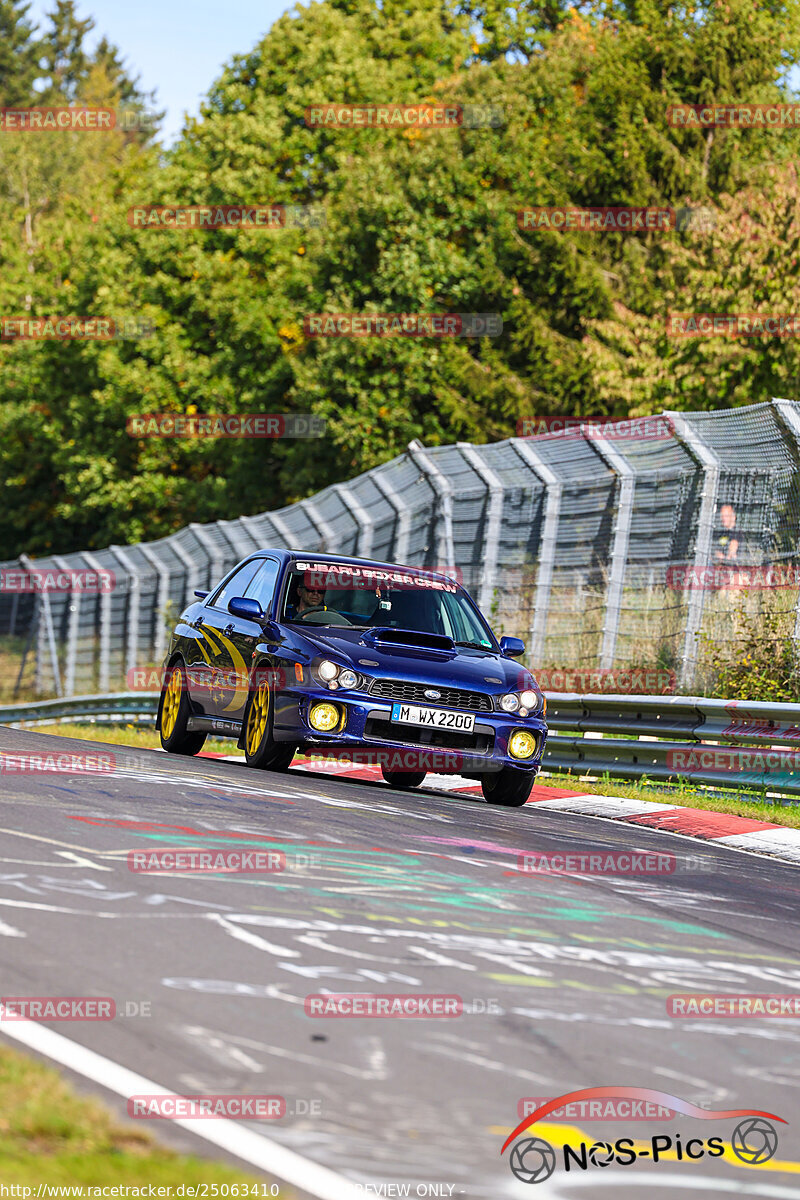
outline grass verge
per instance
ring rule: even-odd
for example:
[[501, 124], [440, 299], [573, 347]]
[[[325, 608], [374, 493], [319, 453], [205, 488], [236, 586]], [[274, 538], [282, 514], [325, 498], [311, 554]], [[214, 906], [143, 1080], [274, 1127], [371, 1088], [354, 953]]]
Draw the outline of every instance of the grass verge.
[[[117, 1122], [111, 1113], [96, 1100], [79, 1096], [52, 1068], [0, 1044], [0, 1178], [4, 1184], [36, 1187], [40, 1184], [98, 1186], [111, 1185], [148, 1186], [171, 1186], [173, 1190], [180, 1184], [239, 1184], [238, 1195], [249, 1194], [243, 1190], [258, 1187], [258, 1195], [270, 1190], [261, 1177], [249, 1176], [229, 1166], [174, 1152], [157, 1144], [148, 1130], [127, 1127]], [[281, 1186], [280, 1196], [286, 1200], [294, 1195], [292, 1191]]]

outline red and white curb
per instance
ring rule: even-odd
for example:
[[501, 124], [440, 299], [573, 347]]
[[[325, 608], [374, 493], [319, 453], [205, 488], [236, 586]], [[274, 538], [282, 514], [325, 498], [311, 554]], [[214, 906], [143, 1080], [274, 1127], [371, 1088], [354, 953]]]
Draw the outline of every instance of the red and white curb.
[[[667, 803], [650, 802], [534, 785], [528, 804], [570, 813], [614, 820], [708, 841], [777, 858], [800, 865], [800, 830], [740, 816]], [[380, 766], [298, 758], [293, 762], [293, 769], [358, 781], [381, 782], [382, 777]], [[471, 780], [455, 775], [429, 776], [426, 786], [434, 790], [464, 794], [481, 795], [480, 785]], [[234, 756], [206, 755], [231, 761], [242, 761]]]

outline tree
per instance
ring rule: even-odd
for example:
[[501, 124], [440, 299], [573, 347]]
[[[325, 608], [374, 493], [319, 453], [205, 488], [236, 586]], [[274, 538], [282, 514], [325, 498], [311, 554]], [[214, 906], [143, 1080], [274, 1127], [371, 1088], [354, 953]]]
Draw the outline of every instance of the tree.
[[40, 49], [35, 30], [28, 18], [30, 4], [20, 0], [0, 0], [0, 106], [22, 106], [31, 102], [33, 85], [39, 74], [38, 64]]

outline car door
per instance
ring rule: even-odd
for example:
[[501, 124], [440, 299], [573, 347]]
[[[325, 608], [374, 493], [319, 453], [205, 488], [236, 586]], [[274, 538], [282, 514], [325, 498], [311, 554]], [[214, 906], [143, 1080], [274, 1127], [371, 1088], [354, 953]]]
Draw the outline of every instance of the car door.
[[[263, 639], [263, 627], [256, 622], [229, 615], [229, 625], [224, 633], [233, 661], [237, 664], [237, 695], [230, 697], [222, 715], [242, 720], [249, 689], [249, 679], [253, 661], [253, 653], [258, 642]], [[280, 560], [264, 556], [258, 560], [258, 569], [244, 591], [233, 591], [225, 600], [230, 601], [233, 595], [257, 600], [266, 616], [270, 613], [281, 566]], [[274, 659], [269, 655], [268, 668], [273, 669]]]
[[[228, 603], [234, 596], [242, 596], [263, 565], [263, 559], [253, 559], [240, 566], [208, 599], [198, 619], [198, 659], [191, 672], [190, 694], [204, 714], [228, 719], [240, 717], [244, 706], [250, 662], [244, 660], [232, 637], [236, 628], [236, 620], [228, 611]], [[254, 627], [253, 645], [258, 633], [258, 627]]]

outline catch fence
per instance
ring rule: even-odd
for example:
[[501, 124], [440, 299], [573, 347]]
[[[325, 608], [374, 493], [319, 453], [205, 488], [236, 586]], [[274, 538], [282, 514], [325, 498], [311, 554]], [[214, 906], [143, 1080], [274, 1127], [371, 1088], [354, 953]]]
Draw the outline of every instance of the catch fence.
[[454, 572], [486, 612], [495, 630], [525, 638], [527, 663], [535, 669], [654, 667], [674, 676], [677, 691], [704, 690], [708, 674], [704, 647], [733, 642], [735, 608], [775, 612], [787, 637], [800, 641], [800, 404], [786, 399], [743, 408], [701, 413], [669, 412], [645, 421], [584, 426], [478, 446], [464, 443], [427, 448], [417, 441], [392, 461], [276, 512], [187, 527], [159, 541], [1, 564], [4, 569], [113, 572], [115, 587], [95, 595], [75, 590], [0, 595], [0, 632], [25, 645], [34, 691], [42, 697], [126, 690], [134, 670], [162, 663], [171, 624], [196, 590], [209, 588], [242, 557], [269, 546], [331, 552]]

